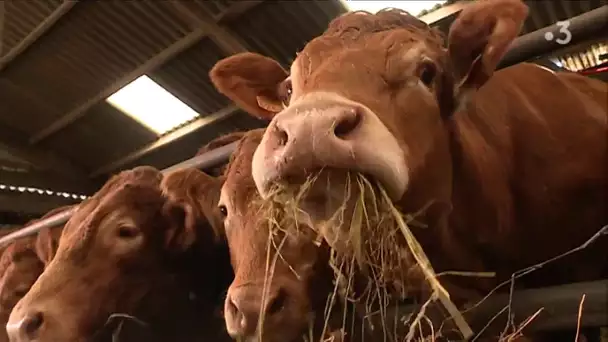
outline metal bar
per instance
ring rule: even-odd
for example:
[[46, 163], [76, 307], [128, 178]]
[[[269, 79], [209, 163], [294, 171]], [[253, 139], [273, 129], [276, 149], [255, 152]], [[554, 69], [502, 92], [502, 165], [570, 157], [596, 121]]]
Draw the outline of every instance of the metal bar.
[[180, 163], [167, 168], [162, 171], [165, 175], [166, 174], [179, 170], [190, 168], [207, 169], [221, 164], [225, 162], [230, 156], [236, 147], [238, 143], [238, 141], [217, 148], [193, 158], [187, 160]]
[[[565, 44], [560, 44], [561, 40], [566, 39], [566, 34], [560, 31], [562, 28], [558, 25], [552, 25], [519, 37], [514, 41], [509, 50], [502, 60], [499, 66], [501, 69], [538, 56], [550, 53], [555, 50], [564, 48], [564, 45], [576, 44], [578, 42], [583, 41], [599, 34], [606, 34], [608, 31], [608, 4], [567, 20], [568, 25], [567, 29], [570, 33], [571, 40]], [[550, 32], [551, 39], [546, 39]]]
[[78, 1], [66, 0], [56, 9], [18, 44], [18, 45], [13, 48], [5, 55], [0, 58], [0, 71], [4, 69], [7, 65], [28, 48], [44, 34], [50, 30], [54, 24], [73, 8], [77, 3]]
[[237, 112], [238, 107], [231, 105], [212, 114], [198, 119], [180, 128], [141, 148], [117, 160], [102, 166], [90, 174], [90, 177], [95, 177], [107, 172], [115, 170], [137, 159], [150, 152], [175, 141], [204, 127], [227, 118]]
[[[190, 168], [198, 168], [203, 169], [213, 167], [227, 161], [236, 146], [238, 142], [235, 142], [210, 151], [160, 171], [165, 174], [181, 169]], [[77, 209], [77, 205], [70, 209], [49, 217], [27, 226], [17, 231], [0, 238], [0, 248], [19, 238], [35, 234], [40, 230], [47, 227], [53, 227], [67, 222], [72, 215]]]
[[77, 209], [75, 205], [74, 207], [62, 212], [45, 219], [36, 222], [0, 238], [0, 249], [17, 239], [32, 235], [44, 228], [57, 226], [66, 223], [73, 214]]
[[125, 76], [79, 106], [75, 108], [47, 127], [34, 135], [29, 141], [30, 144], [35, 144], [66, 127], [87, 113], [89, 109], [139, 77], [152, 70], [158, 67], [167, 61], [193, 45], [209, 34], [206, 28], [199, 28], [190, 33], [173, 44]]
[[[516, 290], [511, 299], [508, 293], [495, 294], [486, 299], [477, 306], [463, 312], [465, 318], [475, 330], [475, 334], [479, 334], [484, 327], [491, 321], [493, 326], [504, 327], [507, 323], [508, 314], [506, 309], [510, 303], [511, 313], [516, 326], [541, 310], [539, 314], [526, 327], [525, 332], [546, 332], [550, 331], [576, 329], [577, 325], [579, 306], [584, 294], [585, 298], [581, 319], [581, 328], [608, 326], [608, 279], [588, 282], [583, 282], [533, 289]], [[419, 311], [420, 306], [412, 305], [404, 305], [390, 310], [386, 317], [409, 317]], [[444, 322], [445, 316], [439, 305], [431, 305], [427, 307], [426, 315], [435, 325]], [[410, 329], [398, 323], [397, 329]], [[388, 323], [392, 324], [392, 319], [387, 319]]]

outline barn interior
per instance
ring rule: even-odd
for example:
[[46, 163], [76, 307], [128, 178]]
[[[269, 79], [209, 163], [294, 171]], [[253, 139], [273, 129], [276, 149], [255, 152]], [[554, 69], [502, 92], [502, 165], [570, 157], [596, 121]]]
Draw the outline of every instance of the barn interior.
[[[219, 59], [240, 51], [253, 51], [272, 57], [287, 67], [297, 52], [312, 38], [321, 33], [331, 19], [350, 9], [376, 10], [388, 6], [400, 6], [419, 15], [421, 19], [445, 32], [467, 1], [437, 1], [415, 2], [316, 0], [294, 1], [233, 1], [229, 0], [155, 1], [81, 1], [44, 0], [26, 1], [6, 0], [0, 2], [0, 225], [4, 227], [19, 225], [56, 207], [80, 201], [95, 192], [110, 175], [137, 165], [148, 165], [164, 168], [192, 157], [200, 146], [216, 137], [233, 131], [262, 127], [267, 124], [242, 112], [212, 87], [207, 72]], [[607, 0], [529, 0], [530, 14], [521, 33], [522, 37], [542, 29], [555, 32], [552, 44], [536, 39], [514, 57], [519, 60], [531, 60], [553, 69], [561, 68], [608, 80], [608, 30], [597, 30], [593, 34], [574, 32], [568, 43], [560, 34], [558, 22], [590, 13], [608, 4]]]
[[[139, 165], [150, 165], [160, 169], [166, 169], [192, 158], [200, 147], [218, 137], [232, 132], [264, 127], [268, 123], [254, 118], [238, 108], [214, 88], [207, 74], [216, 62], [237, 52], [252, 51], [274, 58], [287, 69], [299, 50], [309, 41], [323, 32], [332, 19], [350, 10], [378, 10], [389, 6], [405, 9], [445, 34], [459, 13], [471, 0], [424, 1], [270, 0], [190, 0], [150, 1], [0, 0], [0, 231], [17, 228], [57, 207], [78, 203], [95, 193], [112, 175]], [[608, 0], [525, 0], [531, 11], [519, 36], [501, 67], [524, 61], [533, 62], [553, 70], [566, 70], [608, 82]], [[224, 162], [227, 149], [198, 159], [208, 166]], [[538, 297], [538, 292], [522, 294], [531, 306]], [[570, 298], [584, 290], [575, 283], [568, 291]], [[590, 312], [601, 312], [605, 299], [595, 303]], [[602, 313], [590, 320], [608, 322], [608, 314]]]

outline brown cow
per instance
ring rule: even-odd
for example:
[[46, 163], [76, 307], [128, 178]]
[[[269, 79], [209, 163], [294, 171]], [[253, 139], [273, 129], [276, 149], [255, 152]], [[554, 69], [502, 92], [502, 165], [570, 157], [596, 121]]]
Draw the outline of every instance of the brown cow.
[[[48, 227], [43, 229], [36, 235], [21, 238], [13, 242], [4, 250], [0, 259], [0, 325], [5, 326], [8, 320], [10, 313], [19, 300], [26, 294], [43, 271], [44, 267], [53, 256], [63, 225], [59, 225], [54, 227]], [[34, 223], [67, 209], [71, 208], [71, 206], [64, 206], [51, 210], [39, 219], [30, 221], [27, 225]], [[0, 341], [8, 341], [8, 337], [5, 329], [1, 329], [0, 337]]]
[[[217, 341], [230, 340], [215, 309], [232, 277], [227, 248], [219, 235], [218, 219], [212, 217], [217, 211], [216, 199], [221, 183], [197, 170], [178, 171], [164, 177], [153, 167], [138, 167], [113, 177], [95, 195], [83, 202], [64, 228], [56, 255], [30, 291], [15, 307], [7, 325], [8, 334], [14, 342], [37, 341], [74, 341], [108, 340], [115, 334], [125, 341], [190, 341], [198, 339]], [[113, 330], [114, 322], [120, 325]]]
[[[603, 82], [568, 73], [555, 73], [525, 62], [494, 73], [495, 68], [522, 26], [529, 9], [519, 0], [476, 1], [463, 10], [450, 29], [446, 50], [443, 38], [418, 19], [399, 10], [385, 10], [374, 15], [362, 12], [350, 13], [333, 20], [325, 32], [307, 44], [294, 61], [289, 75], [277, 62], [254, 53], [237, 54], [220, 61], [209, 74], [217, 88], [245, 110], [261, 118], [272, 119], [252, 161], [253, 179], [264, 198], [275, 181], [298, 186], [317, 169], [339, 177], [341, 169], [361, 173], [380, 183], [403, 212], [413, 213], [433, 202], [419, 218], [428, 228], [413, 229], [437, 272], [452, 270], [469, 271], [496, 271], [497, 277], [486, 280], [445, 276], [442, 280], [458, 304], [472, 297], [463, 287], [484, 294], [518, 270], [574, 249], [608, 223], [608, 143], [607, 105], [608, 87]], [[606, 241], [519, 279], [518, 284], [531, 287], [599, 278], [607, 267]], [[341, 187], [309, 194], [319, 208], [325, 208], [332, 197], [342, 196]], [[318, 210], [307, 210], [314, 219]]]
[[[247, 132], [238, 144], [227, 167], [219, 205], [225, 217], [224, 222], [235, 278], [228, 290], [224, 311], [228, 332], [235, 338], [250, 341], [280, 342], [301, 341], [303, 335], [316, 337], [317, 342], [324, 329], [326, 304], [334, 289], [332, 271], [328, 266], [329, 250], [326, 245], [317, 246], [303, 225], [298, 234], [284, 235], [282, 229], [271, 229], [268, 224], [267, 212], [255, 185], [251, 172], [251, 161], [264, 133], [263, 128]], [[326, 335], [343, 327], [343, 305], [335, 302], [325, 330]], [[353, 317], [348, 316], [346, 331], [349, 335], [361, 336], [361, 324], [354, 325], [354, 331], [350, 330]]]
[[[43, 270], [44, 266], [34, 251], [36, 236], [26, 236], [18, 239], [9, 244], [4, 250], [0, 259], [0, 323], [7, 324], [11, 312], [17, 303], [29, 290]], [[0, 341], [8, 341], [8, 336], [3, 328], [0, 334]]]

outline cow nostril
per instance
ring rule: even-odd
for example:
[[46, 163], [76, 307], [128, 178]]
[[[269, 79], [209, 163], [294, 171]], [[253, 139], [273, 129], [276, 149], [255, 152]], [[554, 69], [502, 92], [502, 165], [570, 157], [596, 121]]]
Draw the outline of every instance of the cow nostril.
[[359, 111], [355, 109], [348, 110], [344, 115], [339, 118], [339, 120], [334, 128], [334, 133], [336, 137], [342, 138], [356, 129], [359, 125], [361, 121], [361, 115]]
[[39, 329], [40, 329], [44, 322], [43, 314], [40, 312], [36, 312], [25, 319], [23, 327], [24, 331], [28, 336], [32, 336], [37, 333]]
[[268, 314], [271, 315], [275, 314], [281, 311], [284, 307], [287, 301], [287, 294], [285, 290], [281, 289], [279, 289], [277, 294], [271, 301], [268, 306], [267, 311]]
[[276, 133], [277, 143], [279, 146], [284, 146], [287, 144], [288, 140], [288, 135], [286, 131], [277, 127], [276, 129]]
[[226, 310], [228, 311], [231, 316], [235, 317], [238, 313], [238, 311], [239, 311], [237, 306], [231, 298], [229, 297], [227, 301], [227, 306]]

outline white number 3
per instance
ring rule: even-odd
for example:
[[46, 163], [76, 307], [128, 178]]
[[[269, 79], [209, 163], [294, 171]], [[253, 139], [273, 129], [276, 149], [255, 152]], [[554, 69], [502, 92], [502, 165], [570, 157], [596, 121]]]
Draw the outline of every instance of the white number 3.
[[570, 26], [570, 22], [566, 20], [567, 21], [559, 21], [555, 24], [560, 27], [559, 32], [565, 35], [565, 37], [563, 38], [558, 38], [557, 37], [556, 42], [561, 45], [565, 45], [569, 43], [570, 42], [572, 38], [572, 34], [568, 28]]

